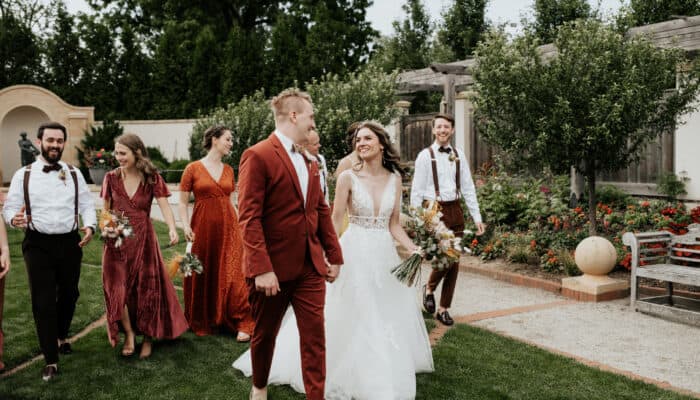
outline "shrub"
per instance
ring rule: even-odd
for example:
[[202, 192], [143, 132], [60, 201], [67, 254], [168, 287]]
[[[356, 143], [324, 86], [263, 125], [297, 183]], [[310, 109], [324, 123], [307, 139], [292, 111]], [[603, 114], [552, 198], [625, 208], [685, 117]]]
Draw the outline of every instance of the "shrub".
[[166, 182], [171, 183], [179, 183], [185, 168], [190, 161], [182, 159], [180, 160], [174, 160], [168, 167], [168, 171], [165, 176]]
[[605, 204], [615, 209], [623, 209], [630, 201], [630, 195], [612, 185], [604, 185], [601, 187], [596, 189], [596, 198], [599, 203]]
[[687, 194], [685, 188], [686, 182], [690, 179], [686, 176], [679, 177], [674, 172], [666, 172], [659, 176], [657, 180], [657, 192], [666, 196], [669, 201], [675, 201], [679, 196]]
[[150, 147], [146, 147], [147, 152], [148, 152], [149, 159], [157, 165], [162, 165], [166, 166], [170, 163], [169, 162], [162, 153], [159, 147], [152, 147], [148, 146]]

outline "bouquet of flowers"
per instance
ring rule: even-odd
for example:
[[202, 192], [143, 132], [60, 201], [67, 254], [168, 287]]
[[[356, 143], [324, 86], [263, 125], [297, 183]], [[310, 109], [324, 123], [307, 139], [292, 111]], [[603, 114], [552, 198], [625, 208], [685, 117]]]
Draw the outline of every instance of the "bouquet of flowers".
[[433, 202], [426, 208], [420, 207], [416, 209], [410, 208], [410, 218], [404, 226], [409, 235], [420, 248], [391, 271], [399, 280], [409, 286], [413, 286], [418, 275], [423, 258], [431, 263], [432, 268], [439, 270], [447, 269], [454, 263], [459, 261], [461, 253], [471, 251], [461, 246], [461, 238], [457, 237], [454, 232], [445, 226], [441, 219], [442, 215], [437, 202]]
[[193, 254], [191, 252], [193, 242], [187, 242], [186, 251], [184, 255], [180, 254], [175, 255], [169, 262], [169, 268], [171, 277], [174, 277], [178, 273], [185, 277], [189, 277], [194, 273], [201, 274], [204, 268], [200, 260]]
[[133, 235], [133, 228], [129, 223], [129, 219], [123, 213], [119, 215], [113, 211], [107, 210], [102, 210], [100, 217], [99, 226], [102, 240], [110, 239], [114, 239], [114, 247], [117, 248], [121, 246], [123, 242], [123, 240]]

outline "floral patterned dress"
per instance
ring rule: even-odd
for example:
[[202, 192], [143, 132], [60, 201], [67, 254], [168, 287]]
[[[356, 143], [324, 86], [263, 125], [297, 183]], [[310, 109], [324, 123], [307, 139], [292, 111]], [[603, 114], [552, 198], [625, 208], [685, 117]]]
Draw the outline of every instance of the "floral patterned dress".
[[227, 164], [217, 182], [210, 174], [200, 160], [188, 165], [183, 174], [180, 185], [180, 190], [194, 193], [195, 201], [191, 222], [191, 226], [195, 236], [192, 251], [204, 265], [203, 274], [194, 274], [184, 279], [185, 314], [193, 332], [199, 336], [214, 333], [221, 327], [233, 332], [241, 331], [251, 335], [254, 325], [247, 298], [248, 294], [244, 276], [241, 268], [243, 245], [237, 214], [230, 201], [231, 194], [235, 189], [234, 170]]
[[173, 339], [185, 332], [188, 326], [174, 288], [165, 268], [157, 237], [150, 217], [151, 205], [154, 198], [171, 196], [164, 181], [159, 175], [155, 175], [155, 184], [142, 183], [130, 199], [120, 176], [120, 170], [116, 169], [106, 174], [102, 187], [101, 198], [111, 200], [112, 210], [127, 216], [133, 229], [133, 235], [123, 240], [120, 247], [115, 248], [113, 240], [107, 240], [104, 245], [103, 254], [103, 281], [107, 316], [109, 340], [112, 346], [116, 346], [119, 341], [119, 332], [124, 305], [127, 306], [132, 326], [137, 335], [142, 334], [156, 338]]

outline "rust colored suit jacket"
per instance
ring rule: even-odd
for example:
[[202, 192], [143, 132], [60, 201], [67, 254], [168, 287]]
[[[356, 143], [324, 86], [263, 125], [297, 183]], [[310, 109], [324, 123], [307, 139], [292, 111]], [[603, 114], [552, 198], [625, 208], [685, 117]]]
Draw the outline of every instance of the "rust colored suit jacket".
[[327, 272], [324, 255], [331, 264], [343, 264], [342, 253], [333, 227], [329, 209], [320, 187], [319, 172], [315, 164], [306, 160], [309, 173], [306, 206], [303, 201], [300, 184], [293, 164], [278, 138], [274, 134], [246, 150], [242, 155], [239, 167], [239, 221], [242, 231], [244, 245], [243, 272], [248, 279], [273, 270], [280, 282], [292, 280], [301, 275], [308, 250], [309, 258], [320, 275], [325, 276]]

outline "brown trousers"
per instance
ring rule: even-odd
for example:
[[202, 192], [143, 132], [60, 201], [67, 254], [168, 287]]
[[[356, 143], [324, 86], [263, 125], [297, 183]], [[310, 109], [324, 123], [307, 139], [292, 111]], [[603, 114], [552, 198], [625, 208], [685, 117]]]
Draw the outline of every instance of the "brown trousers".
[[[458, 266], [459, 262], [453, 264], [448, 268], [444, 270], [432, 270], [427, 286], [430, 292], [434, 292], [441, 280], [443, 281], [440, 299], [440, 307], [449, 308], [451, 305], [456, 285], [459, 270]], [[443, 215], [442, 220], [448, 228], [450, 228], [457, 236], [462, 237], [465, 226], [464, 214], [459, 200], [447, 202], [440, 202]]]

